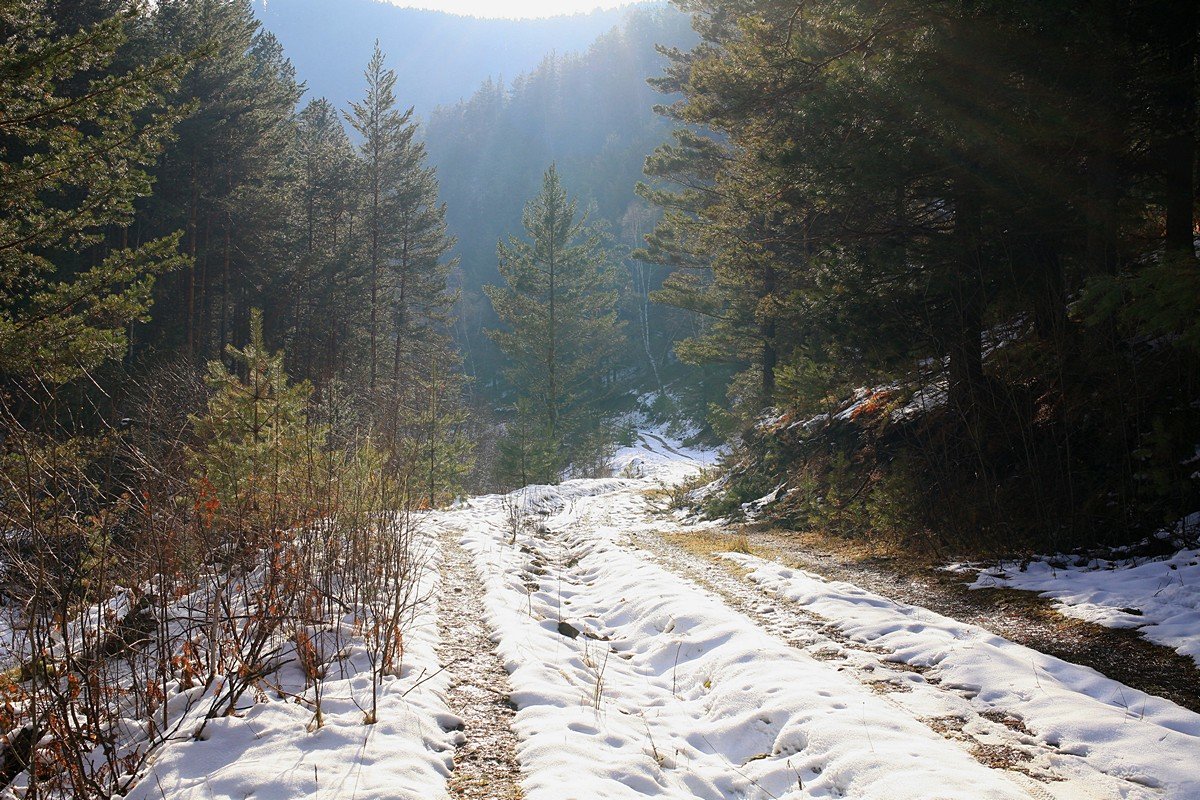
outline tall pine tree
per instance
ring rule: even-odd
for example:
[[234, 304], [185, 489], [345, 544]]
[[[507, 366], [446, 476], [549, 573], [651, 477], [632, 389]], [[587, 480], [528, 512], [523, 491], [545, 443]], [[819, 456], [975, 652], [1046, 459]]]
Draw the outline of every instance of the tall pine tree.
[[387, 266], [394, 252], [397, 239], [393, 225], [398, 205], [397, 190], [400, 182], [403, 157], [415, 130], [411, 123], [412, 109], [402, 113], [397, 108], [394, 90], [396, 79], [394, 71], [385, 67], [384, 56], [377, 40], [374, 52], [365, 72], [367, 91], [362, 101], [353, 104], [346, 118], [361, 138], [359, 149], [360, 188], [362, 193], [364, 256], [366, 260], [366, 278], [369, 291], [368, 304], [368, 387], [372, 391], [376, 390], [381, 368], [380, 341], [384, 336]]
[[354, 370], [348, 366], [360, 361], [363, 324], [362, 267], [355, 250], [355, 227], [359, 203], [356, 155], [334, 106], [322, 97], [311, 101], [298, 116], [295, 145], [291, 165], [293, 198], [291, 248], [295, 254], [290, 284], [286, 287], [288, 300], [285, 325], [288, 353], [298, 375], [314, 381], [318, 388], [327, 388], [336, 377], [348, 377]]
[[250, 307], [262, 308], [269, 338], [279, 316], [278, 287], [290, 279], [286, 265], [289, 254], [282, 237], [287, 218], [287, 157], [294, 140], [295, 107], [303, 90], [274, 35], [263, 31], [248, 0], [162, 0], [155, 4], [151, 21], [142, 32], [142, 46], [151, 52], [190, 56], [190, 64], [176, 97], [194, 109], [179, 127], [177, 141], [166, 151], [155, 172], [159, 189], [141, 214], [144, 230], [184, 230], [183, 249], [194, 260], [190, 268], [161, 283], [157, 297], [160, 313], [145, 336], [146, 344], [184, 354], [198, 363], [223, 353], [226, 345], [244, 337]]
[[510, 482], [552, 482], [572, 463], [579, 470], [599, 462], [605, 444], [599, 435], [615, 388], [609, 370], [622, 346], [623, 328], [616, 316], [615, 270], [598, 230], [588, 224], [562, 186], [555, 166], [545, 172], [541, 193], [527, 204], [522, 217], [527, 239], [512, 237], [498, 246], [498, 269], [506, 285], [485, 287], [504, 329], [490, 332], [508, 360], [507, 377], [516, 397], [516, 418], [501, 449], [501, 471]]

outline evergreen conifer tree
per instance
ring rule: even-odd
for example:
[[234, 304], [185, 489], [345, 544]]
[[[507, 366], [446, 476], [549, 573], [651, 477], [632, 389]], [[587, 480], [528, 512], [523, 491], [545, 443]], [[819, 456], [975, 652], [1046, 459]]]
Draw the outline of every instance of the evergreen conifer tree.
[[359, 200], [354, 149], [341, 124], [341, 117], [330, 102], [320, 97], [310, 102], [299, 114], [291, 166], [293, 198], [292, 249], [296, 250], [295, 265], [287, 291], [290, 301], [281, 327], [287, 331], [289, 355], [298, 375], [313, 380], [320, 390], [337, 377], [347, 377], [354, 372], [350, 365], [358, 361], [363, 326], [362, 267], [354, 250], [354, 228]]
[[598, 230], [582, 217], [562, 186], [555, 166], [544, 173], [542, 191], [526, 205], [522, 220], [528, 239], [511, 238], [498, 246], [498, 269], [506, 285], [485, 287], [504, 328], [490, 333], [508, 359], [507, 376], [517, 398], [517, 419], [503, 448], [501, 471], [508, 477], [552, 483], [568, 465], [596, 462], [594, 432], [602, 426], [613, 389], [609, 373], [624, 333], [616, 313], [615, 271]]
[[384, 56], [376, 40], [375, 49], [366, 69], [367, 92], [362, 101], [353, 104], [346, 118], [361, 138], [359, 149], [360, 188], [362, 195], [362, 233], [365, 253], [369, 324], [368, 387], [374, 392], [380, 375], [380, 341], [384, 336], [387, 266], [395, 251], [396, 232], [393, 226], [398, 204], [397, 190], [401, 180], [403, 156], [415, 131], [411, 124], [412, 108], [402, 113], [397, 109], [394, 88], [397, 79], [394, 71], [385, 67]]
[[[395, 186], [391, 190], [391, 216], [387, 221], [393, 246], [385, 265], [391, 325], [392, 350], [389, 386], [390, 406], [387, 423], [392, 441], [433, 434], [442, 428], [424, 423], [430, 403], [440, 406], [443, 412], [454, 417], [461, 392], [450, 390], [451, 382], [461, 389], [458, 358], [447, 330], [455, 295], [448, 290], [447, 281], [456, 261], [448, 257], [455, 240], [447, 234], [445, 205], [439, 202], [436, 174], [427, 166], [424, 145], [415, 139], [415, 125], [408, 125], [397, 155]], [[449, 440], [438, 446], [450, 446]]]
[[130, 321], [146, 318], [156, 277], [183, 263], [177, 252], [178, 238], [171, 234], [138, 246], [130, 245], [127, 230], [134, 217], [134, 201], [151, 193], [152, 180], [148, 172], [181, 116], [164, 99], [177, 83], [183, 62], [171, 57], [108, 74], [135, 13], [122, 13], [64, 36], [52, 28], [43, 1], [17, 0], [0, 8], [0, 315], [0, 370], [12, 378], [34, 378], [50, 383], [66, 382], [108, 359], [123, 355]]
[[426, 350], [429, 357], [421, 370], [412, 372], [406, 381], [401, 417], [392, 451], [392, 459], [404, 474], [412, 502], [420, 506], [435, 507], [454, 498], [463, 488], [463, 482], [473, 465], [473, 444], [467, 436], [468, 413], [463, 402], [464, 379], [444, 337], [435, 337]]
[[455, 242], [447, 233], [446, 208], [439, 201], [437, 179], [417, 134], [412, 108], [400, 113], [394, 93], [395, 73], [384, 66], [384, 55], [377, 44], [366, 70], [367, 92], [362, 102], [354, 103], [346, 118], [361, 138], [357, 166], [360, 224], [358, 228], [367, 306], [367, 383], [393, 469], [410, 477], [410, 488], [428, 505], [453, 492], [466, 463], [465, 448], [456, 431], [461, 422], [461, 379], [458, 360], [449, 337], [450, 310], [456, 298], [446, 284], [455, 262], [448, 255]]
[[447, 256], [455, 242], [447, 233], [445, 205], [438, 201], [438, 183], [433, 169], [428, 167], [424, 145], [416, 140], [410, 125], [399, 153], [393, 213], [389, 223], [394, 241], [394, 250], [387, 265], [394, 314], [392, 379], [394, 385], [400, 385], [407, 372], [416, 366], [413, 357], [418, 352], [408, 344], [413, 339], [428, 339], [431, 332], [445, 327], [454, 298], [447, 288], [447, 280], [456, 262]]
[[287, 159], [295, 140], [294, 125], [295, 107], [303, 91], [276, 37], [262, 29], [249, 0], [159, 0], [142, 32], [142, 47], [151, 52], [189, 56], [189, 65], [176, 97], [193, 111], [179, 126], [177, 140], [166, 151], [155, 172], [158, 190], [140, 215], [146, 230], [184, 230], [183, 250], [194, 259], [190, 267], [160, 284], [157, 300], [160, 310], [145, 341], [201, 361], [222, 354], [226, 344], [244, 337], [250, 306], [262, 308], [268, 334], [275, 332], [281, 287], [291, 281], [291, 253], [284, 237], [289, 206]]
[[256, 309], [251, 311], [249, 341], [243, 348], [227, 347], [227, 358], [234, 364], [232, 369], [219, 360], [209, 361], [206, 383], [212, 392], [205, 413], [193, 418], [198, 445], [192, 457], [203, 492], [213, 503], [214, 515], [228, 523], [259, 531], [296, 522], [292, 515], [306, 513], [306, 501], [313, 496], [314, 466], [327, 434], [323, 427], [308, 424], [307, 402], [313, 390], [308, 382], [291, 383], [285, 370], [282, 353], [271, 353], [264, 343], [262, 313]]

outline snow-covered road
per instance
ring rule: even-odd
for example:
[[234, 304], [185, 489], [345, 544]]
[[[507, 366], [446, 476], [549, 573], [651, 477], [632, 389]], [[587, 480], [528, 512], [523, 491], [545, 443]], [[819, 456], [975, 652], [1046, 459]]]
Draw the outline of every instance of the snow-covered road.
[[[738, 592], [761, 598], [767, 622], [783, 619], [809, 628], [799, 647], [756, 614], [743, 613], [710, 587], [644, 544], [656, 531], [678, 524], [656, 513], [646, 491], [700, 467], [704, 457], [645, 435], [640, 446], [619, 453], [617, 471], [636, 478], [570, 481], [556, 487], [532, 487], [516, 495], [481, 497], [439, 516], [438, 524], [460, 535], [485, 586], [485, 615], [510, 678], [524, 789], [528, 798], [952, 798], [1200, 798], [1200, 717], [1179, 707], [954, 620], [747, 556], [731, 556], [747, 573]], [[849, 643], [855, 658], [828, 658], [839, 642]]]
[[[306, 730], [297, 707], [272, 702], [221, 724], [208, 742], [180, 742], [166, 747], [138, 797], [207, 797], [510, 798], [537, 800], [887, 798], [1200, 800], [1200, 715], [962, 622], [753, 556], [728, 553], [722, 566], [672, 545], [662, 534], [687, 526], [661, 510], [661, 490], [704, 467], [713, 456], [684, 449], [661, 434], [646, 433], [616, 456], [615, 478], [573, 481], [477, 498], [426, 516], [426, 541], [441, 543], [443, 599], [425, 609], [410, 639], [406, 669], [388, 690], [390, 705], [377, 726], [362, 726], [351, 703], [321, 731]], [[448, 755], [457, 746], [465, 777], [456, 781]], [[474, 659], [471, 648], [487, 649], [489, 633], [496, 652]]]

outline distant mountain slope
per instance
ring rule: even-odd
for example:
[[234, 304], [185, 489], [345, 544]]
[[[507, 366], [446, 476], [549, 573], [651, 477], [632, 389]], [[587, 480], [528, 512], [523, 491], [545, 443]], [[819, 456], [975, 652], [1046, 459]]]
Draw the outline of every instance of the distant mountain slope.
[[[689, 47], [697, 40], [688, 16], [671, 6], [653, 6], [626, 11], [620, 25], [603, 34], [584, 52], [546, 57], [536, 68], [505, 83], [488, 81], [467, 101], [438, 108], [423, 128], [431, 163], [436, 166], [450, 231], [456, 236], [463, 293], [459, 309], [459, 336], [469, 371], [485, 385], [493, 376], [496, 357], [483, 330], [496, 322], [481, 286], [500, 281], [496, 266], [496, 243], [504, 236], [520, 234], [523, 204], [539, 190], [543, 172], [554, 161], [566, 187], [596, 221], [608, 223], [620, 253], [639, 243], [651, 212], [633, 196], [646, 156], [667, 138], [672, 125], [652, 110], [665, 99], [647, 84], [647, 78], [661, 74], [665, 62], [655, 45]], [[654, 345], [657, 351], [668, 351], [670, 343]]]
[[[544, 19], [528, 20], [482, 19], [395, 6], [382, 0], [254, 0], [255, 10], [265, 27], [278, 37], [312, 97], [325, 96], [341, 108], [362, 93], [362, 73], [376, 37], [398, 75], [396, 95], [402, 106], [414, 105], [419, 115], [426, 116], [438, 105], [455, 103], [472, 95], [487, 77], [511, 78], [535, 68], [547, 54], [586, 50], [600, 35], [618, 25], [629, 9], [618, 9]], [[651, 1], [640, 5], [660, 5]]]

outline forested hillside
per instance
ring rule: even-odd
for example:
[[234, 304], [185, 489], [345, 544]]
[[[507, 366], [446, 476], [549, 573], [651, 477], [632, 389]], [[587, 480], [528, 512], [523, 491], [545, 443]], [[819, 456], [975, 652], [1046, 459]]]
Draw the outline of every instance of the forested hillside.
[[[654, 216], [634, 192], [647, 154], [667, 138], [671, 125], [653, 111], [662, 99], [646, 82], [667, 64], [655, 46], [686, 47], [696, 40], [688, 17], [671, 7], [628, 10], [620, 24], [579, 52], [552, 53], [530, 72], [484, 83], [469, 100], [435, 110], [424, 133], [432, 163], [436, 165], [450, 228], [457, 235], [462, 285], [457, 332], [467, 368], [481, 390], [496, 398], [504, 390], [495, 384], [501, 362], [485, 333], [496, 318], [480, 287], [498, 281], [496, 243], [519, 226], [524, 202], [539, 190], [543, 170], [553, 162], [565, 186], [578, 197], [594, 222], [605, 224], [613, 254], [620, 259], [639, 243]], [[650, 309], [645, 293], [661, 279], [658, 271], [625, 263], [621, 280], [631, 290], [623, 311], [639, 339], [639, 355], [624, 362], [654, 389], [653, 369], [662, 369], [671, 352], [662, 309]]]
[[[348, 96], [343, 84], [357, 85], [360, 69], [343, 54], [369, 49], [369, 36], [378, 33], [385, 51], [390, 40], [398, 44], [397, 94], [401, 106], [415, 105], [419, 132], [437, 176], [458, 263], [452, 283], [460, 292], [455, 311], [455, 335], [472, 388], [483, 403], [510, 410], [515, 399], [503, 379], [504, 359], [487, 332], [499, 322], [482, 288], [498, 281], [496, 244], [520, 226], [523, 206], [540, 189], [542, 172], [552, 163], [591, 221], [605, 229], [606, 248], [622, 265], [614, 278], [622, 288], [619, 312], [628, 325], [634, 349], [613, 366], [624, 371], [626, 388], [659, 389], [682, 376], [671, 347], [689, 321], [648, 299], [666, 274], [663, 268], [626, 258], [650, 226], [656, 212], [634, 194], [646, 155], [667, 139], [671, 124], [653, 110], [662, 99], [646, 81], [667, 65], [657, 46], [686, 48], [697, 40], [687, 15], [666, 4], [645, 3], [610, 12], [520, 22], [467, 18], [392, 7], [374, 0], [356, 0], [336, 8], [310, 0], [282, 0], [256, 9], [266, 29], [281, 37], [311, 95]], [[470, 64], [450, 63], [430, 74], [426, 68], [435, 50]], [[467, 91], [444, 88], [477, 75]], [[677, 384], [676, 392], [691, 397], [691, 387]], [[336, 57], [327, 53], [330, 40], [338, 43]], [[709, 386], [720, 396], [719, 380]], [[621, 405], [618, 392], [612, 411]]]
[[723, 500], [726, 509], [776, 490], [776, 513], [793, 523], [905, 540], [928, 537], [937, 546], [985, 542], [1000, 547], [1126, 539], [1173, 523], [1200, 503], [1196, 457], [1200, 434], [1200, 267], [1196, 255], [1197, 11], [1194, 3], [1076, 5], [1067, 3], [688, 2], [705, 43], [676, 55], [659, 88], [686, 96], [669, 113], [683, 126], [675, 144], [650, 157], [648, 174], [676, 181], [679, 190], [645, 193], [666, 211], [642, 257], [681, 266], [657, 298], [712, 320], [704, 332], [678, 345], [690, 362], [731, 361], [742, 370], [731, 389], [727, 431], [745, 431], [755, 454]]
[[402, 8], [383, 0], [255, 0], [254, 9], [264, 27], [281, 41], [312, 97], [325, 97], [340, 106], [357, 96], [363, 64], [369, 56], [375, 38], [391, 57], [398, 76], [397, 92], [405, 108], [412, 105], [423, 119], [439, 105], [456, 103], [472, 95], [486, 78], [510, 80], [533, 69], [550, 53], [572, 53], [586, 50], [596, 38], [620, 23], [624, 10], [597, 10], [590, 13], [530, 20], [517, 20], [461, 16], [416, 8]]

